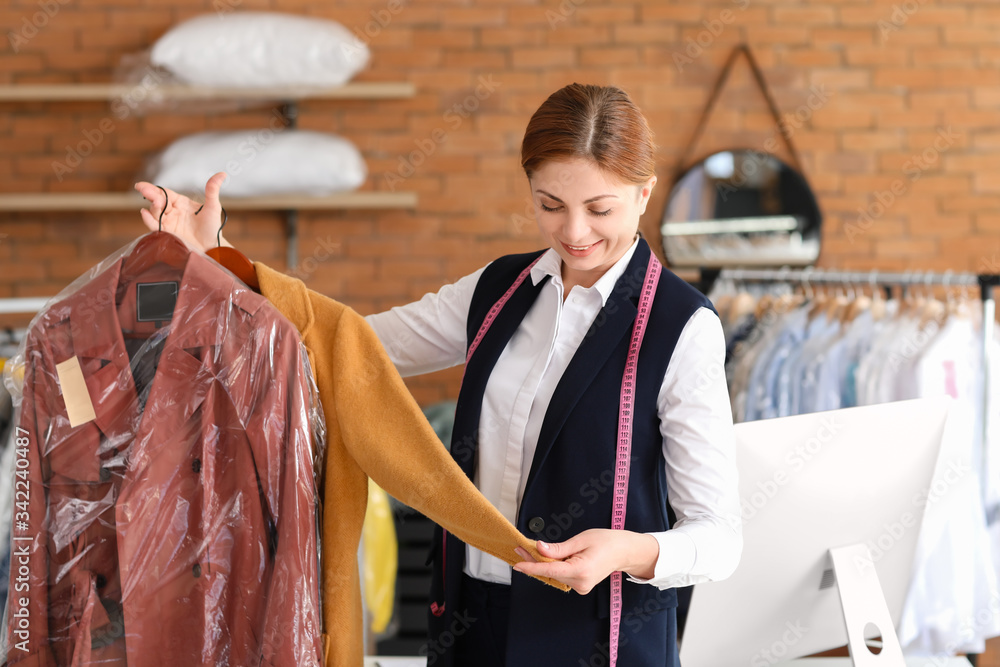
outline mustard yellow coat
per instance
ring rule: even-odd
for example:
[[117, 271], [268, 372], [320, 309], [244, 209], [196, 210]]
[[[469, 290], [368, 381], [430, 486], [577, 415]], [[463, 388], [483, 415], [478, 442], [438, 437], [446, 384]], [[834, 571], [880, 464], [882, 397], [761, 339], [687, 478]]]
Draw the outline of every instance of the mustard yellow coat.
[[[361, 667], [363, 663], [363, 623], [357, 552], [367, 505], [369, 477], [394, 497], [417, 510], [465, 542], [513, 565], [519, 559], [513, 550], [519, 545], [541, 561], [533, 542], [525, 537], [486, 500], [448, 454], [403, 382], [373, 330], [357, 312], [343, 304], [308, 289], [302, 281], [283, 274], [257, 262], [255, 266], [262, 294], [297, 328], [308, 351], [328, 427], [322, 517], [322, 579], [323, 613], [327, 667]], [[566, 585], [548, 582], [566, 591]]]

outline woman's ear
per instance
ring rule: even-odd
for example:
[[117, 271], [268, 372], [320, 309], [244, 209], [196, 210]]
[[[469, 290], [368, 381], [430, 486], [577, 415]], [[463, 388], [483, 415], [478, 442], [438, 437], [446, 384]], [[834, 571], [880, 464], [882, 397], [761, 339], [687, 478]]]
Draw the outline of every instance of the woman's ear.
[[657, 181], [657, 177], [654, 175], [644, 184], [639, 187], [639, 197], [640, 215], [644, 214], [653, 189]]

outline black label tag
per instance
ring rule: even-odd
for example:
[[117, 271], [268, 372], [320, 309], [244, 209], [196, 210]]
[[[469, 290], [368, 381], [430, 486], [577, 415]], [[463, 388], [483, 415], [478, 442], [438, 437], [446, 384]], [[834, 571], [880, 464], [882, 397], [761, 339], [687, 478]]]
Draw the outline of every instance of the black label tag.
[[176, 303], [179, 286], [179, 282], [158, 282], [156, 283], [138, 283], [137, 288], [137, 320], [147, 322], [151, 321], [158, 322], [171, 320]]

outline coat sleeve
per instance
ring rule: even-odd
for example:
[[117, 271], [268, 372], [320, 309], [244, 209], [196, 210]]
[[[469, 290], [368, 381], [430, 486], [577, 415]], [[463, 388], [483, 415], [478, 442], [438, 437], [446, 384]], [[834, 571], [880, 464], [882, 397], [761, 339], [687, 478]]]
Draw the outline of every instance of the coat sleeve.
[[[539, 561], [548, 560], [538, 553], [533, 542], [524, 536], [480, 493], [447, 452], [413, 398], [370, 326], [353, 310], [343, 307], [331, 341], [334, 401], [338, 426], [345, 446], [366, 474], [395, 498], [419, 511], [465, 542], [513, 565], [521, 560], [513, 550], [520, 545]], [[313, 298], [316, 309], [328, 307], [329, 300], [316, 294]], [[566, 591], [567, 586], [553, 580], [542, 580]]]
[[55, 666], [50, 646], [48, 617], [49, 607], [47, 497], [45, 472], [42, 468], [50, 422], [58, 416], [49, 411], [49, 402], [60, 395], [54, 376], [56, 370], [50, 363], [51, 357], [44, 354], [43, 342], [29, 338], [25, 358], [23, 393], [14, 441], [15, 451], [14, 498], [9, 586], [6, 615], [6, 664], [22, 667]]
[[270, 580], [262, 582], [267, 603], [261, 640], [261, 665], [319, 665], [322, 634], [319, 601], [320, 592], [317, 510], [317, 497], [310, 416], [312, 407], [305, 353], [297, 334], [288, 323], [259, 328], [255, 356], [255, 400], [247, 428], [268, 513], [269, 542], [273, 555], [273, 570]]

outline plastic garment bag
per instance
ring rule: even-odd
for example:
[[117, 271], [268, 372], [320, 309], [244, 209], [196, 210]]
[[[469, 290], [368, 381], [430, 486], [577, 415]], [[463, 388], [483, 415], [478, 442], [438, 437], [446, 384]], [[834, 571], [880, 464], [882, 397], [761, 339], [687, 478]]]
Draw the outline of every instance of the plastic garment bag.
[[12, 545], [11, 592], [5, 615], [5, 657], [11, 665], [319, 665], [322, 657], [318, 564], [316, 471], [324, 433], [312, 429], [322, 423], [306, 356], [296, 329], [267, 302], [205, 256], [191, 251], [175, 236], [158, 231], [142, 237], [74, 282], [35, 317], [7, 380], [17, 404]]

